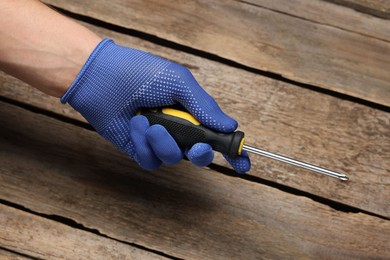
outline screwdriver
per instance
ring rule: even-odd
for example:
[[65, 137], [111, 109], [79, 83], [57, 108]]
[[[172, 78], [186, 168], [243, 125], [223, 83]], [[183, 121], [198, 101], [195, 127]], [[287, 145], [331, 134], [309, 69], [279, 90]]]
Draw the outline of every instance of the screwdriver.
[[345, 181], [349, 179], [345, 174], [337, 172], [314, 165], [260, 149], [244, 144], [245, 140], [244, 132], [240, 131], [236, 131], [232, 133], [222, 133], [214, 131], [204, 126], [194, 117], [189, 113], [180, 108], [173, 106], [171, 107], [157, 108], [147, 109], [143, 109], [138, 113], [146, 117], [151, 125], [158, 124], [164, 126], [177, 143], [179, 147], [183, 149], [191, 147], [196, 143], [200, 142], [207, 143], [211, 146], [213, 150], [226, 154], [230, 157], [235, 158], [241, 154], [243, 150], [252, 153], [276, 160], [292, 165], [307, 169], [314, 172], [339, 179]]

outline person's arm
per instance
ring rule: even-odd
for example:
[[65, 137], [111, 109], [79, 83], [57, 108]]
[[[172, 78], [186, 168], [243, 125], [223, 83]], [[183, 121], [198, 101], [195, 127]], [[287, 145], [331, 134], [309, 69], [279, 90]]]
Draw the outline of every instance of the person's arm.
[[61, 97], [73, 82], [78, 73], [93, 50], [102, 39], [91, 31], [71, 20], [59, 14], [42, 3], [35, 0], [0, 0], [0, 69], [24, 81], [50, 95], [57, 97]]
[[[210, 164], [214, 155], [210, 145], [205, 143], [197, 143], [190, 147], [180, 147], [166, 129], [160, 125], [150, 125], [146, 117], [136, 115], [140, 108], [151, 107], [164, 107], [179, 103], [205, 126], [217, 131], [228, 133], [236, 130], [237, 122], [225, 114], [214, 100], [198, 83], [188, 69], [175, 63], [142, 51], [118, 45], [111, 39], [102, 39], [86, 28], [59, 14], [38, 1], [32, 0], [0, 0], [0, 69], [24, 81], [50, 95], [61, 98], [61, 102], [70, 104], [73, 108], [82, 114], [98, 133], [137, 162], [142, 168], [151, 170], [157, 168], [162, 164], [174, 164], [180, 161], [185, 154], [194, 165], [203, 166]], [[249, 170], [250, 162], [247, 154], [244, 150], [240, 157], [234, 158], [225, 157], [237, 172], [243, 173]]]

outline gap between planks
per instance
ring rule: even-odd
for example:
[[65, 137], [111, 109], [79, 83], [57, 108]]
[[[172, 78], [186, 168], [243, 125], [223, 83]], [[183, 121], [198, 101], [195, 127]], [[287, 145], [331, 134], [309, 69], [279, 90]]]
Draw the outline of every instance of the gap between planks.
[[[46, 2], [70, 11], [149, 34], [216, 55], [250, 67], [280, 75], [285, 78], [363, 99], [386, 106], [390, 104], [389, 76], [386, 70], [390, 62], [382, 58], [390, 52], [390, 43], [346, 31], [281, 14], [263, 8], [250, 6], [236, 1], [225, 2], [221, 1], [201, 1], [182, 4], [172, 1], [156, 2], [155, 0], [126, 2], [122, 0], [115, 0], [113, 4], [108, 5], [103, 1], [98, 1], [93, 5], [87, 5], [76, 0], [64, 2], [56, 0], [47, 0]], [[344, 17], [361, 15], [357, 21], [362, 23], [368, 28], [375, 28], [365, 32], [376, 31], [388, 35], [387, 21], [360, 14], [348, 8], [340, 6], [346, 13]], [[339, 7], [323, 1], [324, 7]], [[339, 15], [338, 22], [343, 23], [343, 17]], [[212, 18], [212, 23], [206, 22]], [[375, 26], [371, 25], [373, 18]], [[109, 14], [116, 13], [115, 17]]]
[[[186, 64], [198, 80], [228, 114], [239, 120], [240, 128], [251, 138], [249, 144], [327, 167], [350, 174], [351, 182], [344, 183], [292, 167], [288, 167], [252, 155], [252, 175], [301, 190], [370, 212], [388, 217], [390, 213], [388, 204], [384, 203], [384, 197], [389, 196], [389, 162], [386, 158], [390, 147], [390, 138], [388, 130], [390, 119], [390, 114], [354, 103], [298, 88], [285, 83], [273, 80], [199, 57], [180, 52], [151, 43], [138, 38], [117, 33], [84, 23], [90, 29], [103, 36], [113, 38], [120, 44], [146, 50], [162, 57], [168, 57], [172, 60]], [[3, 86], [0, 90], [1, 95], [48, 110], [85, 122], [83, 118], [70, 107], [61, 105], [57, 99], [48, 97], [20, 82], [0, 74]], [[215, 162], [223, 166], [227, 165], [225, 161], [217, 157]]]
[[[165, 48], [137, 38], [117, 33], [87, 24], [83, 24], [100, 35], [116, 39], [118, 43], [146, 50], [163, 57], [169, 57], [171, 60], [189, 65], [196, 78], [217, 101], [226, 112], [235, 118], [239, 118], [241, 129], [251, 138], [250, 144], [306, 161], [326, 166], [333, 165], [332, 169], [351, 173], [354, 182], [344, 183], [311, 173], [252, 156], [252, 175], [314, 194], [384, 216], [389, 216], [389, 206], [384, 198], [389, 196], [388, 181], [388, 161], [385, 156], [389, 153], [389, 147], [385, 145], [389, 139], [389, 114], [353, 103], [299, 88], [228, 66], [195, 56]], [[3, 86], [0, 91], [5, 96], [48, 110], [85, 122], [81, 116], [68, 106], [61, 105], [57, 99], [48, 97], [18, 81], [0, 74]], [[227, 165], [223, 159], [216, 158], [215, 163], [222, 165]], [[252, 98], [243, 97], [240, 101], [236, 97], [242, 95], [243, 91]]]
[[98, 231], [87, 228], [73, 220], [60, 216], [39, 213], [20, 205], [0, 199], [0, 225], [2, 228], [0, 231], [0, 242], [2, 245], [1, 249], [26, 258], [33, 259], [58, 258], [75, 259], [87, 258], [100, 259], [111, 259], [115, 258], [128, 259], [179, 259], [155, 250], [116, 239], [103, 234]]
[[[373, 213], [360, 208], [354, 207], [344, 203], [339, 202], [307, 192], [275, 182], [251, 175], [244, 175], [238, 174], [232, 169], [222, 165], [211, 163], [208, 167], [217, 173], [234, 178], [238, 178], [255, 183], [268, 186], [293, 195], [305, 197], [310, 199], [316, 202], [330, 207], [338, 211], [348, 213], [361, 213], [380, 218], [386, 220], [390, 220], [390, 218], [388, 217]], [[67, 123], [95, 132], [95, 130], [88, 124], [75, 119], [73, 119], [57, 113], [39, 108], [26, 103], [0, 96], [0, 101], [16, 106], [34, 113], [40, 114], [58, 120], [62, 122]], [[88, 231], [98, 234], [102, 234], [97, 230], [90, 230]], [[7, 202], [0, 199], [0, 203], [7, 204]], [[79, 223], [73, 223], [76, 228]], [[81, 225], [82, 229], [88, 230], [88, 229]], [[19, 207], [15, 203], [14, 207]], [[24, 206], [19, 206], [21, 210]], [[47, 217], [48, 215], [43, 214], [42, 215]], [[29, 209], [25, 210], [29, 212]]]
[[[350, 214], [339, 212], [304, 198], [290, 195], [264, 186], [212, 174], [205, 169], [197, 170], [185, 167], [164, 167], [158, 172], [146, 172], [136, 168], [121, 154], [116, 151], [94, 133], [41, 115], [37, 115], [14, 106], [2, 104], [3, 115], [1, 119], [4, 126], [3, 132], [2, 151], [1, 197], [18, 204], [22, 203], [35, 211], [50, 214], [63, 215], [91, 228], [95, 228], [121, 240], [138, 241], [152, 248], [182, 257], [201, 258], [207, 256], [223, 259], [227, 257], [246, 258], [279, 258], [283, 256], [308, 257], [334, 256], [351, 257], [385, 256], [389, 254], [386, 247], [389, 222], [363, 214]], [[34, 168], [34, 175], [29, 174]], [[21, 130], [20, 125], [26, 126]]]
[[[346, 100], [364, 105], [373, 108], [388, 112], [390, 112], [390, 106], [384, 105], [383, 104], [371, 101], [362, 97], [355, 96], [339, 92], [340, 91], [319, 87], [319, 86], [292, 79], [271, 71], [268, 71], [245, 65], [245, 64], [204, 50], [195, 48], [162, 38], [152, 34], [134, 29], [111, 23], [92, 17], [70, 11], [54, 5], [48, 5], [51, 7], [61, 13], [78, 21], [119, 33], [139, 38], [146, 41], [165, 47], [175, 50], [218, 62], [225, 65], [229, 66], [262, 76], [289, 84], [312, 91], [327, 95], [344, 100]], [[184, 64], [186, 66], [191, 69], [191, 66]]]
[[0, 259], [5, 260], [15, 260], [32, 259], [40, 259], [27, 254], [26, 254], [1, 246], [0, 247]]
[[390, 19], [390, 5], [388, 0], [374, 0], [376, 1], [368, 0], [324, 0], [326, 1], [345, 6], [356, 10], [357, 11], [364, 13], [381, 18], [386, 19]]
[[[271, 1], [263, 0], [235, 0], [237, 1], [246, 4], [269, 10], [278, 13], [318, 24], [332, 27], [340, 30], [344, 30], [348, 32], [355, 33], [368, 37], [387, 42], [390, 42], [390, 29], [382, 28], [384, 23], [376, 23], [374, 18], [374, 22], [366, 24], [361, 22], [361, 19], [366, 17], [350, 12], [345, 13], [345, 9], [338, 6], [332, 3], [326, 3], [322, 0], [316, 0], [308, 2], [305, 0], [286, 1], [282, 0], [275, 0]], [[377, 33], [378, 25], [383, 30], [382, 33]], [[303, 12], [302, 8], [304, 5], [308, 10]], [[362, 28], [356, 26], [357, 22]], [[324, 17], [324, 13], [330, 17]], [[341, 18], [344, 22], [340, 23]], [[327, 12], [322, 11], [325, 9]]]

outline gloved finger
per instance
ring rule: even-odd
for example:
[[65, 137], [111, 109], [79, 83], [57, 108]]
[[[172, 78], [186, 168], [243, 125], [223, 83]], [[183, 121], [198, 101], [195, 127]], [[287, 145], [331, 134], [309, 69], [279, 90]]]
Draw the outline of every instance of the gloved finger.
[[[237, 121], [225, 114], [221, 109], [214, 99], [210, 96], [199, 86], [196, 91], [198, 95], [194, 95], [197, 100], [200, 100], [198, 104], [200, 108], [195, 109], [193, 110], [189, 110], [202, 124], [214, 130], [225, 133], [229, 133], [234, 131], [238, 125]], [[202, 91], [205, 94], [201, 94]], [[202, 97], [196, 97], [200, 95]], [[198, 112], [202, 110], [204, 112]]]
[[164, 163], [169, 165], [177, 163], [183, 158], [183, 153], [173, 138], [163, 126], [159, 125], [151, 125], [146, 132], [146, 137], [149, 144], [152, 148], [156, 156]]
[[176, 84], [181, 86], [174, 89], [176, 90], [175, 96], [175, 100], [179, 102], [194, 116], [204, 125], [220, 132], [233, 132], [237, 127], [237, 122], [233, 119], [224, 113], [216, 102], [198, 83], [188, 69], [176, 63], [172, 63], [168, 68], [170, 70], [175, 71], [179, 79]]
[[130, 130], [131, 128], [130, 134], [132, 142], [134, 146], [135, 151], [134, 160], [143, 168], [148, 170], [152, 170], [156, 169], [161, 165], [161, 161], [155, 154], [152, 148], [149, 144], [146, 137], [146, 131], [150, 126], [148, 120], [143, 116], [134, 116], [130, 121]]
[[209, 144], [203, 143], [196, 143], [189, 149], [185, 149], [185, 153], [187, 157], [193, 164], [197, 166], [202, 167], [209, 165], [212, 161], [214, 157], [214, 153], [211, 146]]
[[251, 166], [250, 160], [247, 152], [246, 151], [242, 151], [241, 156], [238, 157], [233, 159], [226, 155], [225, 154], [223, 155], [225, 159], [229, 162], [237, 173], [242, 174], [243, 174], [249, 171]]

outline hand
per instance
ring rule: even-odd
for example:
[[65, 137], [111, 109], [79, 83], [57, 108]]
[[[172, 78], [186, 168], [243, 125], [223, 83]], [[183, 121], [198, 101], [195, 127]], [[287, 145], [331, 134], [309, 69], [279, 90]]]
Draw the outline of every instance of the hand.
[[[183, 158], [183, 152], [192, 163], [199, 166], [207, 166], [213, 159], [214, 154], [210, 145], [203, 143], [198, 143], [188, 149], [182, 151], [168, 132], [160, 125], [150, 126], [145, 116], [136, 116], [136, 112], [143, 107], [162, 107], [172, 105], [178, 102], [182, 105], [204, 125], [214, 130], [227, 133], [236, 130], [237, 122], [223, 113], [213, 98], [202, 89], [188, 69], [180, 65], [141, 51], [117, 45], [110, 39], [105, 39], [96, 47], [70, 88], [61, 99], [63, 103], [67, 102], [83, 115], [96, 130], [101, 135], [121, 150], [125, 152], [143, 168], [152, 170], [158, 168], [162, 163], [169, 164], [175, 164]], [[247, 153], [243, 152], [242, 156], [234, 159], [224, 156], [238, 173], [243, 173], [249, 171], [250, 163]]]

